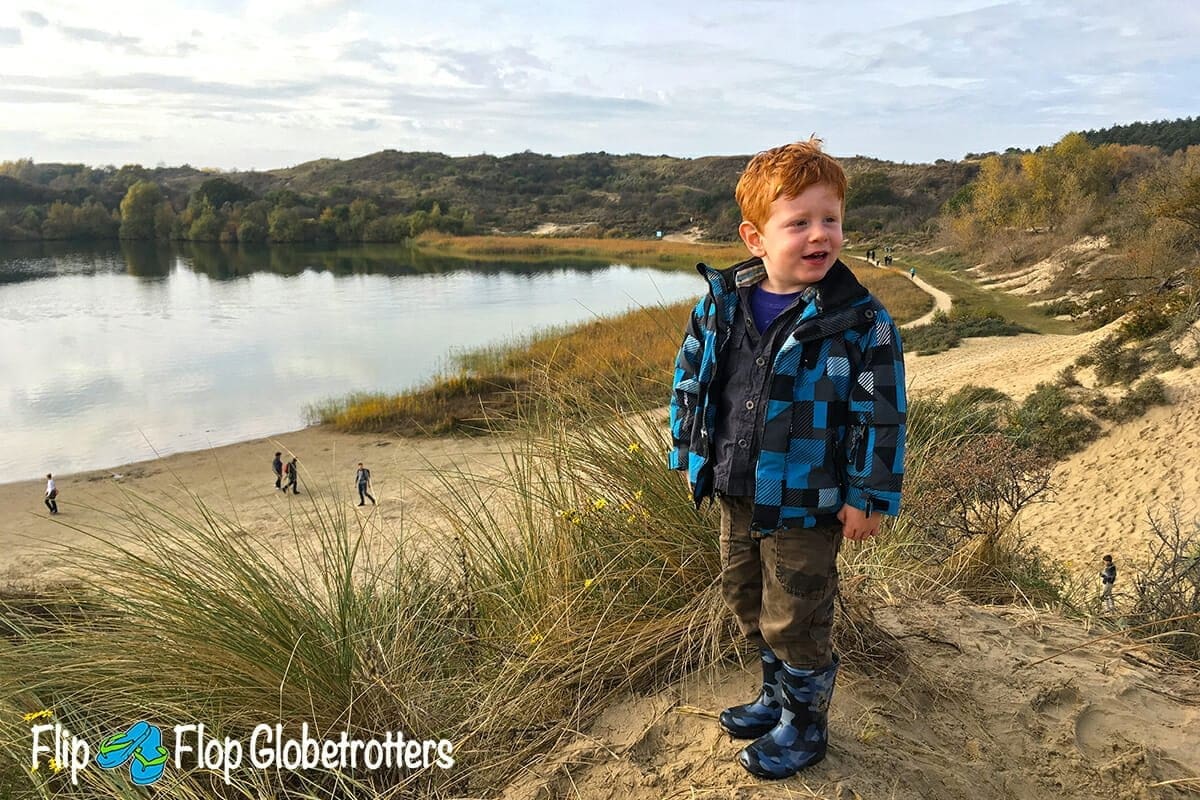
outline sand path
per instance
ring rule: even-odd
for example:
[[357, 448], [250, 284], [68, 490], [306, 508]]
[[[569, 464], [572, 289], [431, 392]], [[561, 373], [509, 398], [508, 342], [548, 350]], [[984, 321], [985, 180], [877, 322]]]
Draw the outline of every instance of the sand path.
[[949, 294], [933, 286], [921, 278], [910, 275], [908, 271], [900, 268], [881, 265], [878, 261], [855, 256], [855, 259], [871, 265], [879, 269], [893, 271], [909, 277], [921, 289], [934, 298], [935, 306], [931, 311], [916, 319], [899, 326], [903, 328], [912, 328], [931, 323], [936, 313], [940, 311], [949, 313], [952, 307], [953, 299]]

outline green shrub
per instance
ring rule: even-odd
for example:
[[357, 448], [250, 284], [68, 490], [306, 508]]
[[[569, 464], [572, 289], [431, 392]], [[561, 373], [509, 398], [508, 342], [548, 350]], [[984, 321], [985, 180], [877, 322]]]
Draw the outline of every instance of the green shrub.
[[1118, 382], [1128, 384], [1137, 379], [1147, 368], [1141, 351], [1137, 346], [1127, 347], [1119, 334], [1112, 334], [1099, 341], [1090, 349], [1089, 354], [1095, 368], [1096, 380], [1101, 385], [1110, 385]]
[[1081, 386], [1076, 373], [1076, 365], [1068, 365], [1061, 370], [1056, 378], [1055, 384], [1060, 387], [1065, 388], [1071, 388]]
[[1039, 307], [1040, 312], [1047, 316], [1054, 317], [1068, 315], [1074, 318], [1083, 314], [1086, 309], [1078, 301], [1062, 298], [1045, 304]]
[[1097, 411], [1098, 415], [1117, 422], [1122, 422], [1142, 416], [1152, 406], [1169, 404], [1164, 383], [1156, 377], [1150, 377], [1141, 381], [1132, 388], [1116, 404], [1107, 404], [1101, 409]]
[[1007, 433], [1019, 445], [1047, 458], [1058, 460], [1081, 449], [1098, 436], [1101, 429], [1096, 422], [1078, 412], [1070, 410], [1074, 402], [1061, 387], [1042, 382], [1009, 416]]
[[906, 351], [919, 355], [926, 355], [940, 353], [957, 346], [964, 337], [1012, 336], [1032, 330], [1007, 320], [997, 313], [954, 309], [948, 314], [941, 311], [936, 312], [930, 324], [901, 331]]

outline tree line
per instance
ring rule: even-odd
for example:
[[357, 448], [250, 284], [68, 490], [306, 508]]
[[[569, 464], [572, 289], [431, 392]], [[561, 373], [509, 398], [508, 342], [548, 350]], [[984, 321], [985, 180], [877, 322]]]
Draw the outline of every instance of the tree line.
[[1103, 129], [1083, 131], [1083, 135], [1092, 146], [1104, 144], [1139, 145], [1156, 147], [1169, 154], [1200, 143], [1200, 117], [1188, 117], [1170, 121], [1164, 120], [1149, 122], [1135, 122], [1125, 125], [1117, 125]]
[[[550, 221], [573, 235], [595, 237], [646, 237], [696, 228], [712, 239], [734, 239], [740, 218], [732, 190], [748, 156], [694, 158], [588, 153], [558, 157], [527, 152], [504, 156], [478, 155], [461, 157], [387, 150], [354, 159], [322, 159], [280, 170], [220, 173], [191, 167], [89, 166], [78, 164], [44, 164], [25, 159], [0, 163], [0, 239], [166, 239], [237, 242], [322, 242], [402, 241], [431, 228], [453, 234], [530, 231]], [[939, 226], [976, 240], [1007, 226], [1040, 227], [1075, 227], [1121, 183], [1160, 158], [1184, 151], [1186, 144], [1200, 144], [1200, 119], [1143, 123], [1072, 135], [1051, 146], [920, 164], [901, 164], [858, 156], [842, 159], [850, 179], [845, 228], [864, 235], [932, 234]], [[1125, 137], [1144, 141], [1095, 141]]]
[[0, 240], [57, 239], [94, 240], [114, 239], [231, 242], [250, 244], [270, 242], [393, 242], [406, 240], [430, 229], [453, 234], [466, 234], [475, 231], [471, 213], [464, 209], [444, 211], [435, 200], [428, 209], [418, 208], [406, 213], [386, 213], [370, 198], [358, 198], [343, 204], [284, 190], [271, 191], [260, 197], [247, 187], [221, 176], [207, 179], [188, 195], [179, 211], [169, 192], [152, 179], [138, 178], [132, 182], [111, 209], [90, 193], [82, 202], [74, 203], [68, 198], [78, 192], [60, 191], [58, 197], [45, 204], [46, 192], [0, 176]]
[[[595, 154], [557, 157], [528, 153], [454, 158], [440, 154], [385, 151], [356, 159], [319, 161], [279, 171], [215, 174], [188, 167], [84, 167], [80, 165], [38, 164], [26, 159], [0, 163], [0, 239], [164, 239], [237, 242], [345, 242], [402, 241], [429, 229], [455, 234], [528, 231], [550, 221], [573, 235], [591, 237], [642, 237], [697, 228], [712, 238], [734, 238], [740, 217], [732, 192], [746, 157], [678, 158]], [[845, 160], [851, 177], [849, 227], [880, 232], [918, 227], [934, 217], [942, 203], [973, 176], [978, 167], [946, 161], [933, 165], [907, 165], [856, 157]]]

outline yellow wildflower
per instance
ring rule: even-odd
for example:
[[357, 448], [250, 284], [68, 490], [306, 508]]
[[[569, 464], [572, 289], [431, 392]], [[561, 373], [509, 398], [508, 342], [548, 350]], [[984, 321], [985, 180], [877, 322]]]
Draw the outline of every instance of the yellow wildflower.
[[608, 504], [608, 500], [602, 497], [595, 499], [592, 504], [595, 510], [601, 510], [605, 508]]
[[29, 722], [41, 718], [50, 718], [54, 712], [48, 709], [44, 709], [39, 711], [27, 713], [23, 715], [23, 722]]
[[545, 639], [540, 633], [535, 633], [530, 636], [529, 641], [530, 645], [536, 645], [540, 643]]
[[49, 765], [53, 772], [57, 774], [63, 770], [63, 767], [59, 763], [56, 758], [52, 757], [49, 760]]
[[628, 445], [627, 450], [631, 455], [640, 451], [640, 446], [637, 442], [633, 442]]
[[594, 579], [588, 578], [583, 581], [583, 587], [586, 589], [591, 587], [594, 583]]
[[644, 494], [643, 490], [638, 490], [634, 491], [633, 498], [636, 501], [640, 501]]

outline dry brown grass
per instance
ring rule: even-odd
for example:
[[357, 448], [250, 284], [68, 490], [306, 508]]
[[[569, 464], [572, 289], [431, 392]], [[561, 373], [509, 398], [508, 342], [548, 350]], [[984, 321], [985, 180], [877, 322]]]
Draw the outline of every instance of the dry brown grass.
[[[345, 432], [382, 432], [406, 435], [485, 432], [511, 428], [522, 411], [537, 412], [539, 399], [564, 393], [622, 405], [633, 411], [665, 405], [669, 394], [673, 365], [692, 300], [665, 307], [644, 307], [616, 317], [596, 320], [564, 331], [553, 331], [524, 342], [477, 351], [459, 359], [460, 372], [435, 378], [428, 386], [399, 395], [363, 394], [311, 410], [315, 419]], [[871, 268], [854, 269], [860, 280], [885, 303], [899, 322], [922, 315], [928, 307], [928, 296], [902, 275]], [[610, 397], [604, 387], [622, 386], [622, 397]], [[479, 237], [504, 241], [505, 237]], [[704, 285], [697, 279], [698, 294]]]
[[694, 243], [645, 240], [511, 236], [453, 236], [435, 233], [424, 233], [416, 240], [419, 247], [461, 257], [476, 257], [525, 259], [534, 258], [583, 258], [620, 260], [640, 265], [661, 265], [689, 268], [699, 261], [716, 264], [733, 263], [748, 256], [741, 243]]

